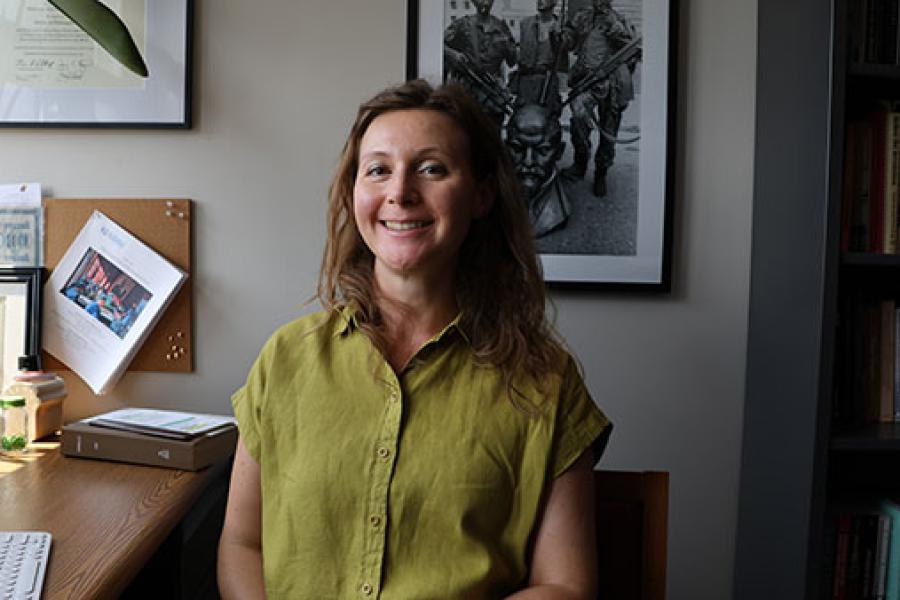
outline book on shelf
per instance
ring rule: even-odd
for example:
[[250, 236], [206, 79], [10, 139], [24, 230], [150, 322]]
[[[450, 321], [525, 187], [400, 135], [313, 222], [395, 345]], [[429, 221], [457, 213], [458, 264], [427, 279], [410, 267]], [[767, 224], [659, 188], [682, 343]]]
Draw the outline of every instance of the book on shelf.
[[893, 390], [894, 418], [895, 421], [900, 421], [900, 307], [895, 307], [895, 319], [894, 346], [893, 355], [894, 359], [893, 368], [894, 386]]
[[848, 3], [849, 57], [852, 62], [878, 64], [898, 64], [900, 60], [900, 37], [898, 31], [898, 0], [853, 0]]
[[896, 345], [894, 340], [896, 304], [893, 300], [884, 300], [879, 303], [879, 323], [880, 327], [879, 336], [880, 342], [878, 375], [880, 384], [878, 393], [879, 403], [878, 422], [893, 422], [895, 413], [894, 404], [894, 375], [895, 353]]
[[898, 229], [900, 225], [900, 146], [900, 103], [880, 101], [862, 116], [848, 121], [846, 128], [845, 144], [844, 179], [842, 188], [841, 245], [842, 251], [898, 254]]
[[832, 600], [900, 600], [900, 506], [893, 498], [880, 498], [842, 503], [826, 530], [827, 541], [834, 549], [829, 556], [832, 575]]
[[891, 110], [887, 115], [887, 136], [885, 142], [886, 157], [885, 162], [885, 185], [883, 205], [882, 251], [887, 254], [897, 254], [898, 203], [900, 203], [900, 110]]
[[833, 419], [838, 426], [851, 426], [880, 422], [885, 423], [900, 422], [900, 308], [894, 299], [857, 299], [847, 307], [841, 322], [836, 367], [837, 378], [834, 392]]

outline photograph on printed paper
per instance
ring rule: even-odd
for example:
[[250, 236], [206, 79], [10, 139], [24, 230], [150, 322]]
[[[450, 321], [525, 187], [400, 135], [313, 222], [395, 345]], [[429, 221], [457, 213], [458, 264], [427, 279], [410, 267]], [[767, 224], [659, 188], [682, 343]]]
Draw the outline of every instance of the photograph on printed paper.
[[[470, 91], [498, 126], [518, 174], [539, 253], [545, 258], [557, 254], [571, 258], [576, 272], [586, 264], [601, 264], [599, 274], [587, 274], [585, 281], [628, 281], [629, 270], [639, 269], [648, 256], [662, 262], [663, 221], [669, 204], [665, 187], [667, 152], [669, 0], [444, 0], [441, 12], [427, 2], [414, 3], [419, 31], [414, 76], [459, 83]], [[443, 39], [439, 49], [431, 41], [436, 27], [439, 21]]]
[[59, 292], [68, 299], [84, 309], [86, 313], [107, 327], [120, 338], [124, 338], [135, 321], [152, 296], [148, 290], [136, 282], [133, 278], [91, 247], [85, 253], [75, 269]]

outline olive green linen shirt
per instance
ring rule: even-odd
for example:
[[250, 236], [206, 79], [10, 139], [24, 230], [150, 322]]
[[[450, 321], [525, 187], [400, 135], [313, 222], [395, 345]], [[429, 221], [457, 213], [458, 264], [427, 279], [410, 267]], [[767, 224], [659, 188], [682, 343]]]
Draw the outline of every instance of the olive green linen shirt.
[[242, 440], [261, 468], [263, 561], [266, 588], [269, 599], [370, 599], [500, 598], [527, 584], [529, 544], [547, 488], [610, 424], [591, 400], [571, 356], [544, 380], [541, 397], [524, 379], [515, 384], [539, 402], [540, 414], [532, 417], [512, 405], [499, 370], [476, 364], [468, 340], [455, 321], [424, 345], [398, 376], [355, 323], [347, 309], [308, 315], [281, 328], [268, 340], [243, 386], [232, 398]]

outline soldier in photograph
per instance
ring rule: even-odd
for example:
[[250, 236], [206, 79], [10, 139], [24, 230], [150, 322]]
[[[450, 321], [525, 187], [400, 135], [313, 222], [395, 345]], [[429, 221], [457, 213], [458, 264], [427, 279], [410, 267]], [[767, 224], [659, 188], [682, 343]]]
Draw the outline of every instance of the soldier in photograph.
[[562, 36], [567, 48], [573, 49], [577, 57], [569, 76], [571, 108], [571, 138], [574, 154], [574, 163], [563, 171], [568, 178], [580, 179], [585, 175], [591, 150], [591, 130], [598, 128], [598, 146], [594, 157], [595, 167], [593, 193], [601, 198], [606, 195], [606, 173], [613, 163], [615, 155], [615, 142], [623, 112], [633, 98], [632, 72], [639, 57], [640, 49], [633, 28], [612, 8], [610, 0], [592, 0], [592, 6], [580, 11], [563, 27]]
[[537, 0], [537, 14], [523, 19], [520, 23], [520, 45], [518, 66], [510, 86], [517, 95], [516, 104], [520, 106], [527, 104], [543, 104], [553, 112], [559, 114], [561, 107], [558, 77], [557, 73], [562, 51], [561, 25], [560, 20], [554, 13], [557, 0]]
[[516, 44], [509, 28], [504, 21], [492, 15], [493, 0], [473, 0], [477, 13], [454, 20], [446, 29], [444, 39], [444, 59], [447, 71], [447, 80], [459, 82], [472, 91], [475, 97], [497, 124], [501, 125], [511, 103], [511, 96], [505, 83], [502, 67], [505, 62], [510, 69], [516, 64], [517, 58]]

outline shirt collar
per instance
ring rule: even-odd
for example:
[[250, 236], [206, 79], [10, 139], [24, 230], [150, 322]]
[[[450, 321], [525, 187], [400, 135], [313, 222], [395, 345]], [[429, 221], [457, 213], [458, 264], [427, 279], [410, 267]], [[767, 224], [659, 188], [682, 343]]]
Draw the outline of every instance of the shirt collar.
[[[347, 305], [343, 305], [334, 309], [337, 315], [335, 322], [333, 334], [335, 337], [345, 335], [353, 330], [358, 329], [358, 324], [356, 320], [357, 310]], [[471, 340], [464, 330], [460, 326], [460, 322], [462, 317], [462, 313], [458, 313], [454, 319], [438, 333], [430, 339], [427, 343], [432, 343], [440, 340], [452, 331], [456, 330], [466, 342], [471, 345]]]
[[344, 335], [352, 329], [356, 329], [358, 325], [356, 322], [356, 310], [346, 305], [343, 305], [333, 309], [336, 315], [333, 334], [335, 337]]

